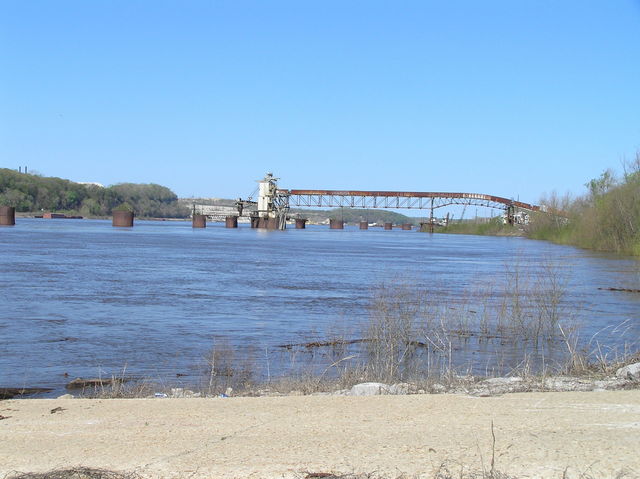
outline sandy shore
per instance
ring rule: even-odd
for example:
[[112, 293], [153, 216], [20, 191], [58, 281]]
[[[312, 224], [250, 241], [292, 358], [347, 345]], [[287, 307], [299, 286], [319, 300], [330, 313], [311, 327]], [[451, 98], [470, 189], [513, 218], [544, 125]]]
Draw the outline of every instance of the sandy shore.
[[14, 400], [0, 401], [0, 452], [0, 478], [12, 471], [41, 471], [78, 465], [136, 472], [147, 477], [227, 477], [304, 477], [304, 472], [375, 473], [396, 477], [402, 474], [430, 477], [445, 462], [452, 470], [489, 468], [492, 454], [491, 421], [494, 425], [496, 470], [522, 477], [562, 477], [565, 470], [570, 478], [586, 473], [595, 478], [613, 477], [622, 469], [630, 473], [627, 477], [637, 477], [640, 470], [640, 390], [575, 393], [525, 393], [483, 398], [459, 395], [426, 395], [355, 397], [295, 397], [204, 399], [54, 400]]

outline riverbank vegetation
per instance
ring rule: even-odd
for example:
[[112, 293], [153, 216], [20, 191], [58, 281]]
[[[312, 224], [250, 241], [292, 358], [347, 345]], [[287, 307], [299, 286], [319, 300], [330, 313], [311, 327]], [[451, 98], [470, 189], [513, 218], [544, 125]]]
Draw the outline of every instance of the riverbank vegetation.
[[479, 218], [474, 220], [451, 222], [447, 225], [443, 227], [437, 227], [433, 230], [440, 233], [459, 234], [487, 235], [488, 236], [517, 236], [523, 234], [520, 230], [511, 225], [505, 224], [502, 216], [488, 218]]
[[526, 228], [526, 234], [529, 238], [548, 240], [562, 244], [569, 244], [584, 248], [640, 256], [640, 151], [634, 161], [625, 163], [623, 175], [617, 175], [611, 170], [604, 171], [598, 178], [590, 180], [586, 185], [588, 193], [574, 200], [568, 197], [558, 198], [555, 194], [542, 199], [540, 203], [546, 206], [547, 213], [539, 212], [534, 214], [530, 223]]
[[462, 383], [474, 383], [477, 379], [510, 376], [535, 379], [532, 383], [540, 383], [538, 379], [554, 375], [605, 376], [638, 351], [638, 340], [629, 331], [629, 323], [605, 327], [590, 338], [586, 337], [575, 306], [566, 300], [566, 279], [559, 265], [549, 264], [539, 265], [519, 260], [505, 267], [504, 275], [469, 289], [454, 299], [442, 294], [445, 285], [423, 286], [416, 282], [396, 281], [381, 284], [374, 292], [368, 320], [362, 325], [349, 325], [354, 329], [330, 335], [323, 340], [283, 346], [282, 350], [292, 357], [291, 370], [283, 376], [286, 383], [290, 377], [298, 377], [308, 392], [334, 387], [338, 389], [349, 388], [360, 382], [379, 382], [387, 384], [408, 383], [426, 391], [456, 390]]
[[587, 193], [574, 199], [567, 195], [560, 197], [556, 194], [548, 195], [540, 199], [541, 211], [530, 213], [530, 223], [511, 225], [505, 224], [502, 216], [465, 221], [452, 222], [448, 226], [436, 228], [435, 232], [444, 233], [500, 236], [525, 236], [532, 239], [545, 240], [560, 244], [571, 245], [594, 250], [640, 256], [640, 151], [634, 161], [624, 163], [623, 175], [617, 175], [612, 169], [607, 169], [598, 177], [585, 184]]
[[0, 205], [16, 207], [16, 211], [25, 213], [56, 212], [93, 217], [101, 217], [110, 215], [114, 209], [126, 203], [140, 217], [156, 217], [183, 218], [189, 216], [189, 209], [179, 204], [177, 196], [169, 188], [155, 184], [143, 184], [123, 183], [105, 187], [94, 184], [81, 184], [64, 179], [23, 173], [8, 169], [0, 169]]
[[200, 396], [306, 394], [341, 391], [345, 394], [356, 385], [369, 382], [388, 385], [391, 394], [459, 392], [539, 391], [630, 387], [630, 382], [614, 377], [616, 370], [626, 363], [640, 361], [637, 326], [629, 319], [594, 330], [581, 323], [577, 306], [566, 299], [567, 285], [562, 268], [555, 264], [539, 264], [520, 259], [505, 267], [505, 272], [454, 295], [447, 295], [448, 285], [426, 284], [403, 279], [382, 283], [372, 293], [368, 317], [360, 323], [349, 321], [335, 323], [324, 332], [302, 337], [297, 341], [277, 345], [233, 344], [224, 338], [216, 338], [208, 354], [202, 358], [196, 375], [176, 374], [176, 379], [128, 381], [125, 374], [92, 392], [99, 397], [148, 396], [160, 391], [171, 397], [193, 394]]

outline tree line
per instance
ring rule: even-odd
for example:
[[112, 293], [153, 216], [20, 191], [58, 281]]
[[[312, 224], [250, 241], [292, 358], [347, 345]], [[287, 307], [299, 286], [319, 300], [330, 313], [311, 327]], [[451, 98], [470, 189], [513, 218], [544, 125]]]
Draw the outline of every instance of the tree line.
[[540, 203], [547, 206], [548, 213], [536, 213], [526, 231], [528, 236], [535, 239], [544, 239], [595, 250], [615, 252], [640, 256], [640, 151], [633, 161], [624, 162], [621, 176], [610, 169], [605, 170], [599, 177], [591, 180], [585, 184], [587, 193], [577, 198], [566, 196], [561, 198], [554, 194], [542, 199]]
[[53, 177], [43, 177], [39, 175], [22, 173], [9, 169], [0, 169], [0, 205], [15, 207], [17, 212], [38, 212], [45, 211], [71, 213], [89, 217], [109, 216], [114, 209], [131, 208], [138, 217], [158, 217], [181, 218], [189, 216], [189, 209], [179, 204], [176, 194], [168, 188], [157, 184], [144, 184], [122, 183], [106, 187], [96, 185], [75, 183], [69, 180]]
[[298, 216], [306, 218], [315, 222], [319, 222], [331, 219], [343, 220], [346, 223], [356, 224], [363, 220], [369, 223], [380, 223], [391, 222], [395, 224], [400, 224], [409, 223], [414, 225], [418, 225], [420, 220], [419, 218], [410, 217], [396, 212], [380, 209], [362, 209], [345, 207], [343, 208], [337, 208], [329, 210], [317, 210], [298, 208], [291, 208], [290, 215], [294, 217]]

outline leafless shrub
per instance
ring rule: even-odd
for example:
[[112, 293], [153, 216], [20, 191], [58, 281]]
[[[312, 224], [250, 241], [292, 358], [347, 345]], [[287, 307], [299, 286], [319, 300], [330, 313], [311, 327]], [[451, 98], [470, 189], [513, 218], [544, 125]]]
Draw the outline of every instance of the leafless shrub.
[[252, 387], [256, 368], [249, 355], [244, 355], [239, 361], [236, 357], [236, 350], [230, 343], [225, 340], [216, 340], [213, 345], [205, 362], [204, 380], [206, 381], [201, 388], [206, 395], [215, 395], [223, 393], [229, 388], [235, 389], [237, 391], [248, 390]]
[[[478, 281], [483, 285], [456, 295], [441, 293], [447, 289], [408, 280], [396, 280], [383, 283], [373, 292], [369, 317], [365, 323], [348, 331], [340, 327], [327, 334], [270, 350], [265, 347], [266, 381], [260, 381], [260, 372], [237, 368], [232, 349], [219, 342], [213, 351], [208, 366], [207, 392], [224, 392], [233, 377], [253, 379], [242, 381], [249, 392], [310, 394], [323, 391], [347, 389], [358, 383], [372, 381], [395, 383], [408, 382], [427, 393], [468, 388], [470, 378], [500, 376], [517, 376], [536, 384], [535, 378], [551, 374], [594, 375], [612, 371], [612, 365], [637, 349], [637, 341], [621, 351], [600, 341], [597, 335], [587, 341], [581, 338], [574, 305], [566, 301], [567, 282], [561, 265], [550, 262], [538, 264], [517, 255], [491, 282]], [[622, 324], [615, 329], [621, 335], [631, 326]], [[278, 373], [274, 375], [270, 366], [273, 359]]]
[[418, 345], [416, 341], [416, 330], [417, 322], [421, 317], [425, 317], [426, 297], [422, 291], [408, 284], [384, 284], [375, 292], [370, 319], [365, 332], [367, 361], [366, 366], [366, 375], [383, 381], [402, 378], [413, 364]]
[[152, 395], [158, 390], [157, 383], [147, 379], [141, 379], [127, 383], [115, 382], [110, 386], [104, 386], [90, 390], [84, 390], [82, 396], [91, 398], [114, 399], [136, 398], [145, 397]]
[[125, 365], [119, 374], [112, 374], [109, 378], [104, 378], [100, 374], [96, 381], [87, 381], [95, 385], [83, 387], [79, 392], [81, 397], [94, 398], [114, 399], [119, 398], [132, 398], [145, 397], [153, 394], [154, 390], [157, 390], [157, 383], [148, 378], [132, 377], [127, 375], [127, 366]]
[[[615, 348], [606, 346], [595, 338], [585, 342], [581, 337], [575, 307], [566, 300], [567, 281], [561, 266], [550, 262], [538, 264], [516, 256], [494, 280], [458, 295], [442, 294], [443, 288], [407, 280], [395, 280], [382, 284], [374, 291], [368, 321], [357, 331], [288, 346], [286, 352], [292, 355], [291, 367], [278, 378], [270, 377], [269, 384], [280, 391], [286, 390], [306, 393], [348, 388], [360, 382], [377, 381], [388, 383], [409, 382], [426, 391], [440, 391], [466, 387], [467, 377], [518, 376], [526, 379], [551, 374], [593, 374], [611, 370], [611, 361], [638, 349], [631, 344], [622, 354]], [[624, 333], [625, 326], [621, 324], [616, 330]]]
[[[550, 262], [541, 264], [529, 262], [516, 256], [505, 268], [502, 275], [495, 275], [492, 281], [477, 281], [483, 285], [468, 289], [461, 294], [442, 294], [447, 288], [424, 284], [416, 280], [395, 280], [381, 284], [372, 294], [369, 318], [364, 324], [334, 327], [325, 334], [303, 338], [300, 342], [272, 347], [254, 348], [248, 355], [246, 346], [239, 355], [238, 348], [223, 339], [217, 339], [203, 363], [201, 384], [194, 387], [203, 396], [220, 395], [232, 388], [234, 395], [312, 394], [326, 391], [347, 389], [360, 382], [377, 381], [389, 384], [407, 382], [427, 392], [465, 390], [476, 377], [517, 376], [535, 385], [535, 378], [558, 373], [576, 375], [610, 374], [621, 361], [638, 350], [639, 339], [626, 343], [622, 350], [599, 339], [606, 334], [622, 336], [632, 329], [630, 322], [606, 328], [589, 338], [581, 338], [574, 305], [567, 304], [566, 295], [567, 283], [561, 266]], [[113, 380], [113, 385], [98, 392], [101, 397], [137, 397], [170, 388], [158, 382], [140, 381], [132, 384]]]
[[[366, 380], [399, 381], [420, 378], [452, 379], [462, 374], [477, 373], [482, 366], [472, 357], [473, 350], [481, 350], [486, 361], [483, 369], [486, 375], [504, 374], [506, 369], [518, 369], [520, 373], [538, 371], [551, 365], [545, 362], [546, 356], [557, 357], [566, 344], [574, 344], [577, 329], [572, 313], [565, 303], [566, 282], [559, 267], [553, 264], [533, 265], [517, 259], [505, 267], [504, 281], [466, 292], [458, 301], [451, 301], [451, 297], [444, 298], [426, 288], [407, 282], [394, 282], [381, 285], [374, 298], [371, 315], [364, 334], [366, 346], [357, 364], [361, 374]], [[577, 353], [576, 347], [568, 353]], [[351, 372], [343, 370], [343, 375]]]

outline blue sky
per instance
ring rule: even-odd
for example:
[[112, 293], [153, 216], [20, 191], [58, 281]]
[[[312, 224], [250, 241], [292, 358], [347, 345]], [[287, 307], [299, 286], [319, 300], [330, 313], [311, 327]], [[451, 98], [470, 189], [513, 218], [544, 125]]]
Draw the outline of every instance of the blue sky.
[[584, 183], [609, 167], [619, 169], [622, 158], [632, 158], [640, 147], [640, 1], [366, 1], [121, 1], [0, 1], [0, 167], [26, 166], [44, 175], [109, 184], [125, 181], [166, 184], [180, 196], [246, 197], [255, 189], [255, 180], [272, 170], [284, 188], [303, 188], [479, 192], [536, 202], [545, 191], [582, 193]]

